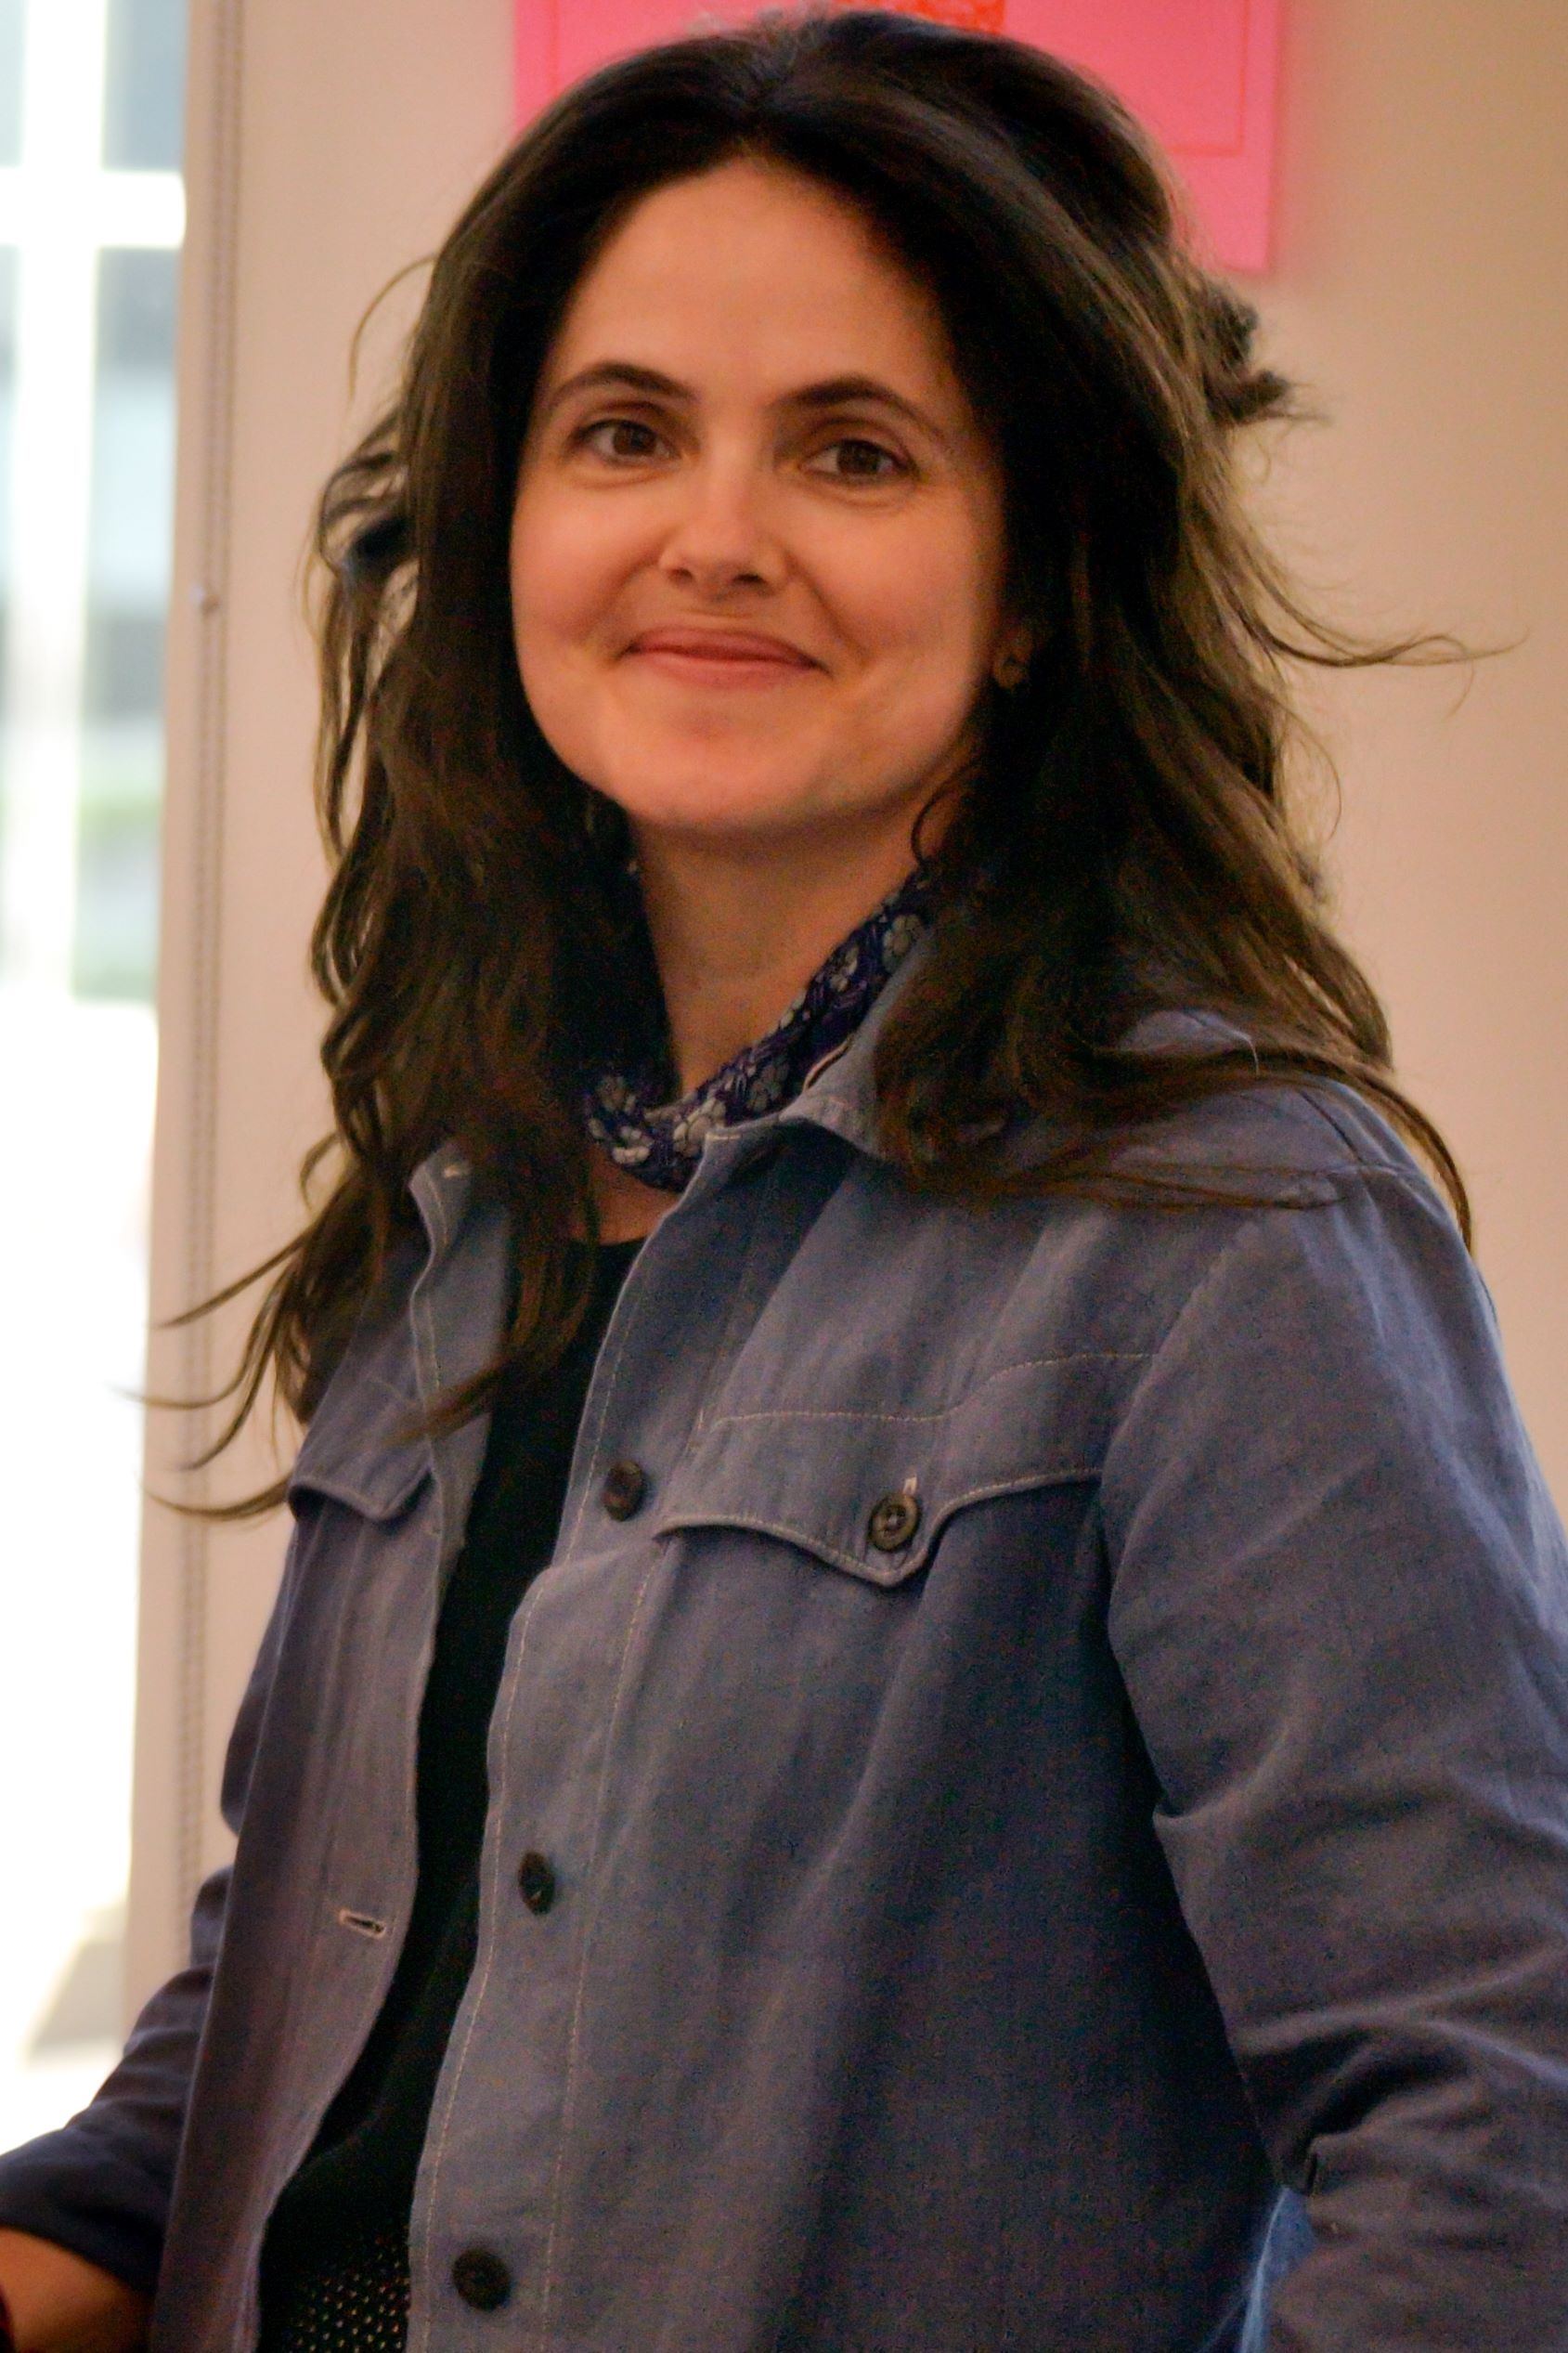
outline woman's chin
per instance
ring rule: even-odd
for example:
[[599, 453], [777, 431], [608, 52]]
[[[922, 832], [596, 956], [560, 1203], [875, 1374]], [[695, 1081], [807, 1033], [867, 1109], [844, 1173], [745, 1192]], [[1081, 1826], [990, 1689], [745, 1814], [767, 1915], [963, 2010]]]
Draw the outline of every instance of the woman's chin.
[[672, 782], [662, 789], [644, 774], [625, 793], [607, 784], [599, 788], [622, 808], [635, 835], [744, 850], [749, 844], [762, 851], [796, 835], [812, 832], [830, 814], [819, 795], [805, 787], [791, 788], [770, 781], [735, 780], [717, 783], [711, 772], [703, 776]]

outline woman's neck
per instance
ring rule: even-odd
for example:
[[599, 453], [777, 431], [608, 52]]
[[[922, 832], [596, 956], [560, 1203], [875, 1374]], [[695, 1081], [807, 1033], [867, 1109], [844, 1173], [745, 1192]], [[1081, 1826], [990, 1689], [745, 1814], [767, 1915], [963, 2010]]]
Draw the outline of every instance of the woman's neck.
[[628, 1171], [620, 1167], [600, 1145], [590, 1147], [590, 1181], [601, 1241], [609, 1244], [641, 1240], [651, 1233], [675, 1202], [676, 1195], [643, 1185]]
[[[677, 1096], [685, 1097], [774, 1027], [832, 951], [902, 881], [914, 864], [906, 823], [868, 854], [864, 844], [826, 843], [816, 856], [803, 856], [795, 844], [773, 858], [657, 837], [637, 843], [642, 892], [670, 1030]], [[591, 1185], [603, 1241], [642, 1239], [673, 1205], [676, 1195], [646, 1186], [596, 1145], [590, 1155]]]
[[669, 1026], [679, 1096], [691, 1092], [775, 1025], [834, 948], [853, 930], [908, 874], [914, 863], [906, 833], [885, 843], [880, 857], [849, 856], [836, 844], [817, 859], [804, 858], [797, 848], [774, 860], [663, 840], [638, 844], [643, 895]]

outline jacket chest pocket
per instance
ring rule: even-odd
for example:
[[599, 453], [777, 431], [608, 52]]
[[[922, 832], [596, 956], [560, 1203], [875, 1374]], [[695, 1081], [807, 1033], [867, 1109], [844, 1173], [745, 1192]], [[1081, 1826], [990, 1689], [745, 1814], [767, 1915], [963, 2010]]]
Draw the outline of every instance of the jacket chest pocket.
[[997, 1497], [1096, 1476], [1113, 1414], [1107, 1358], [1083, 1356], [1021, 1363], [993, 1372], [949, 1408], [929, 1413], [830, 1405], [808, 1408], [787, 1404], [719, 1412], [702, 1429], [670, 1484], [656, 1525], [659, 1536], [707, 1528], [746, 1529], [778, 1540], [830, 1566], [877, 1587], [898, 1587], [927, 1566], [947, 1524], [959, 1513]]

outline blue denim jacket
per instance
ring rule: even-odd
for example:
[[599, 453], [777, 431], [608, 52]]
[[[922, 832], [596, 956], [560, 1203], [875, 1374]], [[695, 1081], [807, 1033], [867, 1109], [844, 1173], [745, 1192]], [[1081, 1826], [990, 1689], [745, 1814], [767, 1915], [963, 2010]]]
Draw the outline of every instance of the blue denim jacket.
[[[595, 1368], [556, 1556], [517, 1612], [492, 1730], [478, 1959], [442, 2074], [413, 2215], [411, 2353], [1195, 2353], [1235, 2348], [1279, 2183], [1305, 2197], [1316, 2242], [1278, 2290], [1267, 2341], [1279, 2353], [1549, 2353], [1568, 2336], [1568, 1562], [1500, 1368], [1492, 1312], [1445, 1211], [1388, 1129], [1344, 1092], [1258, 1089], [1178, 1118], [1135, 1149], [1146, 1166], [1233, 1166], [1272, 1202], [1172, 1211], [1038, 1200], [978, 1211], [912, 1194], [876, 1149], [870, 1082], [875, 1020], [784, 1113], [710, 1139], [697, 1177], [637, 1259]], [[492, 1352], [506, 1288], [503, 1222], [448, 1153], [415, 1179], [425, 1240], [397, 1263], [311, 1424], [292, 1481], [297, 1526], [279, 1600], [233, 1740], [226, 1790], [239, 1859], [200, 1903], [192, 1968], [154, 1999], [96, 2105], [0, 2165], [0, 2216], [133, 2270], [168, 2227], [153, 2341], [162, 2353], [224, 2353], [253, 2343], [258, 2242], [386, 1992], [413, 1892], [416, 1722], [443, 1577], [458, 1552], [485, 1437], [479, 1422], [433, 1444], [407, 1434], [410, 1414]], [[479, 2248], [505, 2266], [506, 2301], [477, 2311], [453, 2283], [456, 2258]], [[523, 1855], [547, 1857], [557, 1892], [542, 1912], [518, 1888]]]

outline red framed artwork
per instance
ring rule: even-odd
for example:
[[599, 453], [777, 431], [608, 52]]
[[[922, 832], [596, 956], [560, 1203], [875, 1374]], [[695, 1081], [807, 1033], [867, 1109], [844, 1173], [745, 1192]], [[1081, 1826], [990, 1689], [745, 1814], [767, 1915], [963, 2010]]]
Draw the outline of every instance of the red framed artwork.
[[[1268, 266], [1277, 110], [1277, 85], [1284, 0], [906, 0], [904, 12], [1002, 32], [1049, 49], [1103, 78], [1152, 130], [1175, 162], [1189, 191], [1200, 238], [1221, 266], [1256, 274]], [[563, 86], [618, 54], [715, 22], [741, 20], [756, 13], [763, 0], [516, 0], [516, 80], [519, 120], [526, 121]]]

